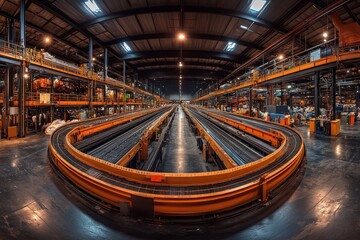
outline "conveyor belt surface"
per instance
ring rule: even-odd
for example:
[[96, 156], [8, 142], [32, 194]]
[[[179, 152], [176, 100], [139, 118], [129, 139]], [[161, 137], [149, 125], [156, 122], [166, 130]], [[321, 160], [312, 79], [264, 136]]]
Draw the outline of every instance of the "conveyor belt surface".
[[[203, 185], [175, 186], [148, 184], [143, 184], [133, 181], [98, 170], [93, 171], [92, 168], [78, 160], [67, 151], [64, 145], [64, 140], [66, 135], [75, 125], [66, 125], [53, 133], [51, 141], [54, 148], [61, 157], [76, 168], [85, 173], [95, 172], [94, 177], [113, 185], [138, 192], [155, 194], [174, 195], [187, 195], [211, 193], [222, 191], [238, 187], [256, 180], [265, 173], [275, 169], [291, 159], [300, 149], [302, 145], [302, 141], [299, 135], [290, 129], [276, 124], [261, 122], [239, 116], [228, 114], [226, 115], [228, 116], [248, 124], [261, 127], [268, 130], [271, 128], [283, 132], [289, 140], [285, 145], [287, 153], [272, 163], [260, 170], [244, 176], [220, 183]], [[96, 124], [105, 121], [104, 119], [100, 119], [91, 121], [92, 124]], [[80, 122], [75, 124], [77, 126], [84, 123]]]

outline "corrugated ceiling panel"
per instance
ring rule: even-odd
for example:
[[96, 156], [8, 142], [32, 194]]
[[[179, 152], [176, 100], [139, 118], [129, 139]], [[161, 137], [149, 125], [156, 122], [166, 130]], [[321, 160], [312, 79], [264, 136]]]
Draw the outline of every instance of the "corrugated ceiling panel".
[[44, 25], [44, 24], [48, 21], [44, 19], [45, 18], [40, 17], [35, 14], [31, 12], [27, 11], [25, 16], [26, 20], [32, 23], [37, 26], [39, 26], [39, 27]]
[[107, 32], [104, 32], [100, 34], [99, 34], [95, 36], [101, 40], [101, 41], [106, 42], [111, 41], [113, 39], [113, 35], [109, 32], [105, 31]]
[[117, 21], [119, 20], [112, 20], [102, 23], [102, 24], [106, 30], [110, 32], [114, 37], [115, 38], [121, 38], [127, 36], [126, 32], [125, 32], [121, 26], [120, 27]]
[[126, 34], [131, 36], [132, 35], [141, 34], [142, 32], [142, 30], [137, 21], [136, 16], [129, 16], [129, 17], [117, 19], [118, 24], [119, 23], [126, 33]]
[[99, 34], [107, 30], [100, 24], [96, 24], [94, 25], [93, 25], [88, 28], [89, 32], [90, 32], [95, 35]]
[[143, 51], [147, 51], [151, 50], [149, 44], [147, 40], [142, 40], [140, 41], [134, 41], [133, 44], [137, 46], [135, 47], [139, 50], [138, 51], [142, 52]]
[[196, 0], [198, 1], [190, 0], [186, 0], [184, 1], [185, 5], [196, 6], [203, 6], [219, 8], [231, 9], [235, 9], [241, 2], [245, 2], [246, 1], [230, 0], [223, 1], [211, 0]]
[[18, 7], [18, 4], [15, 4], [8, 1], [5, 1], [5, 2], [1, 8], [1, 10], [9, 14], [14, 15]]
[[153, 17], [156, 31], [159, 32], [175, 32], [179, 27], [179, 14], [177, 13], [152, 13]]
[[137, 16], [140, 23], [141, 27], [143, 31], [143, 33], [155, 33], [156, 31], [156, 30], [153, 19], [151, 14], [142, 14]]
[[[148, 40], [149, 46], [149, 48], [150, 46], [152, 50], [168, 50], [168, 48], [164, 48], [166, 47], [162, 48], [161, 45], [160, 41], [162, 40], [156, 39], [150, 39]], [[151, 50], [149, 49], [144, 49], [147, 50]]]
[[65, 14], [77, 22], [80, 23], [88, 21], [92, 19], [96, 16], [101, 16], [101, 14], [96, 15], [90, 12], [89, 11], [86, 7], [83, 1], [63, 0], [57, 0], [53, 2], [53, 6], [54, 5]]
[[56, 34], [61, 34], [65, 31], [62, 28], [57, 26], [58, 25], [53, 24], [51, 22], [47, 23], [45, 26], [41, 27], [46, 30], [48, 32]]
[[150, 0], [152, 1], [148, 1], [149, 6], [156, 6], [171, 5], [179, 5], [179, 0]]

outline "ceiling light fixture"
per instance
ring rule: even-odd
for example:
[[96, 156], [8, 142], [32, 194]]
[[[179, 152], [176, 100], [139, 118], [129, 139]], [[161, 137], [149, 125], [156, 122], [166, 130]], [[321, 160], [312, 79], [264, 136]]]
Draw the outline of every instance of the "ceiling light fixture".
[[282, 54], [281, 53], [278, 57], [279, 61], [280, 60], [284, 59], [284, 55]]
[[94, 13], [98, 13], [101, 12], [100, 8], [99, 8], [94, 0], [87, 0], [85, 3], [85, 4], [90, 12]]
[[240, 28], [247, 30], [249, 28], [247, 26], [241, 25], [240, 24]]
[[178, 36], [179, 41], [180, 40], [184, 40], [186, 38], [184, 33], [179, 33]]
[[121, 43], [120, 44], [122, 48], [123, 48], [125, 52], [130, 52], [131, 50], [130, 46], [125, 42]]
[[266, 0], [252, 0], [250, 7], [250, 10], [255, 12], [259, 12], [264, 6], [266, 4]]
[[328, 36], [327, 32], [324, 32], [323, 35], [324, 38], [327, 38]]
[[232, 42], [228, 42], [224, 49], [225, 51], [230, 52], [234, 51], [236, 44], [237, 43]]
[[46, 42], [44, 43], [50, 43], [51, 39], [49, 37], [45, 37], [44, 41]]
[[181, 61], [179, 63], [179, 67], [182, 67], [183, 65]]

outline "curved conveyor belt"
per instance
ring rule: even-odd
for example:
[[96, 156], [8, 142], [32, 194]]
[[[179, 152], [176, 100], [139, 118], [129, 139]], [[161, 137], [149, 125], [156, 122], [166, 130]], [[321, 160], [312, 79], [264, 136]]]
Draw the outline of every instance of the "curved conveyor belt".
[[[215, 172], [191, 174], [161, 173], [153, 173], [134, 170], [128, 172], [123, 168], [117, 168], [115, 173], [94, 168], [70, 154], [66, 145], [65, 137], [75, 126], [96, 124], [121, 117], [117, 116], [92, 120], [66, 125], [56, 130], [52, 136], [49, 150], [51, 159], [56, 167], [75, 184], [94, 196], [119, 207], [121, 202], [128, 202], [133, 208], [137, 207], [132, 200], [135, 196], [153, 200], [153, 210], [155, 215], [200, 216], [212, 211], [219, 212], [231, 209], [235, 209], [251, 201], [256, 202], [261, 198], [261, 193], [267, 195], [271, 191], [277, 188], [299, 169], [302, 164], [305, 153], [303, 141], [299, 133], [287, 127], [251, 118], [234, 115], [216, 111], [216, 113], [224, 115], [229, 118], [269, 131], [270, 129], [278, 131], [285, 135], [286, 140], [281, 151], [281, 156], [262, 168], [253, 170], [247, 174], [243, 172], [249, 164], [235, 168]], [[191, 107], [190, 112], [195, 115], [200, 116], [199, 112], [206, 112]], [[163, 177], [163, 182], [151, 181], [151, 176]], [[266, 175], [278, 176], [278, 181], [274, 181], [273, 177], [265, 180]], [[126, 175], [122, 176], [116, 173], [125, 171]], [[267, 181], [268, 189], [261, 183]], [[239, 148], [232, 146], [231, 151]], [[145, 176], [140, 181], [138, 176]], [[88, 180], [86, 176], [90, 176], [92, 181]], [[246, 162], [257, 154], [253, 154]], [[212, 130], [216, 126], [211, 126]], [[132, 179], [132, 175], [137, 176]], [[104, 188], [99, 190], [100, 186]]]

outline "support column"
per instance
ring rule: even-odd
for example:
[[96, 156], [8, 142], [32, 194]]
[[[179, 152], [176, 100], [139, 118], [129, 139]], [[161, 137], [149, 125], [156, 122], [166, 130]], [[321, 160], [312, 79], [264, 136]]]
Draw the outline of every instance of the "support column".
[[360, 89], [359, 85], [357, 85], [356, 90], [356, 95], [355, 97], [356, 101], [355, 105], [356, 103], [355, 112], [355, 121], [357, 121], [357, 117], [359, 112], [359, 101]]
[[320, 106], [319, 101], [319, 80], [320, 76], [319, 71], [316, 71], [314, 75], [314, 101], [315, 113], [315, 117], [318, 117], [320, 115], [320, 111], [319, 106]]
[[270, 85], [269, 96], [269, 104], [271, 105], [275, 105], [274, 102], [274, 86], [272, 85]]
[[15, 39], [15, 28], [14, 19], [7, 19], [7, 40], [10, 47], [10, 43], [14, 43]]
[[[126, 83], [126, 63], [124, 59], [123, 61], [123, 81], [125, 85]], [[124, 112], [126, 112], [126, 90], [124, 87], [123, 92], [123, 104]]]
[[105, 81], [108, 75], [108, 49], [106, 48], [104, 48], [104, 79]]
[[238, 90], [235, 91], [236, 101], [236, 111], [238, 111], [239, 101], [239, 99]]
[[55, 80], [52, 76], [51, 80], [50, 93], [50, 101], [51, 105], [50, 106], [50, 122], [53, 122], [54, 118], [54, 104], [53, 106], [54, 98], [54, 80]]
[[293, 103], [292, 99], [293, 97], [293, 93], [289, 93], [289, 100], [288, 105], [292, 108], [293, 107]]
[[26, 44], [25, 35], [25, 0], [21, 0], [20, 3], [20, 45], [22, 49], [22, 60], [20, 70], [18, 74], [18, 103], [19, 122], [18, 127], [19, 125], [18, 133], [19, 137], [25, 137], [25, 76], [25, 50]]
[[335, 120], [336, 118], [336, 110], [335, 112], [336, 106], [336, 67], [333, 67], [332, 70], [332, 99], [331, 97], [332, 101], [332, 113], [331, 120]]
[[[90, 117], [93, 117], [94, 113], [93, 105], [94, 95], [94, 81], [89, 79], [88, 88], [89, 103]], [[92, 38], [89, 38], [89, 43], [88, 63], [88, 77], [92, 77], [93, 62], [92, 57], [93, 59], [93, 43]]]
[[252, 117], [253, 116], [252, 111], [252, 105], [253, 107], [252, 99], [253, 101], [252, 96], [252, 88], [250, 88], [249, 91], [249, 116]]
[[283, 85], [281, 82], [280, 87], [280, 91], [281, 89], [280, 94], [281, 94], [280, 97], [280, 105], [283, 106], [284, 104], [284, 98], [283, 91], [284, 93]]
[[[231, 102], [229, 102], [229, 94], [227, 94], [226, 99], [226, 106], [229, 106], [229, 104], [231, 109]], [[225, 110], [226, 112], [226, 109]]]

